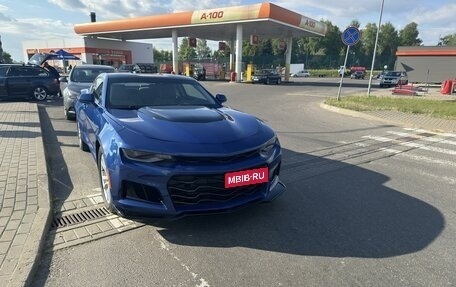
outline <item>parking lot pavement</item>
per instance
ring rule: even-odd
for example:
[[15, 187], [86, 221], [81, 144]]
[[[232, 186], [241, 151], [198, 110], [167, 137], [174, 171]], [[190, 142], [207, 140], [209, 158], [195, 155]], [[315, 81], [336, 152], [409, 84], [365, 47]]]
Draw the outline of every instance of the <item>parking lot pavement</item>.
[[23, 286], [27, 284], [28, 278], [35, 266], [35, 260], [38, 256], [50, 221], [50, 206], [48, 186], [48, 179], [38, 109], [36, 104], [24, 102], [14, 102], [10, 103], [0, 103], [0, 286]]
[[[45, 241], [45, 234], [49, 229], [51, 219], [47, 170], [38, 108], [36, 104], [23, 102], [0, 103], [0, 286], [10, 286], [14, 287], [26, 285], [35, 267], [35, 260], [39, 257], [41, 248]], [[370, 116], [382, 120], [392, 122], [407, 126], [420, 127], [431, 130], [450, 131], [456, 131], [456, 120], [435, 120], [423, 116], [390, 112], [376, 112]], [[357, 116], [366, 116], [366, 113], [356, 113]], [[354, 116], [354, 112], [344, 110]]]

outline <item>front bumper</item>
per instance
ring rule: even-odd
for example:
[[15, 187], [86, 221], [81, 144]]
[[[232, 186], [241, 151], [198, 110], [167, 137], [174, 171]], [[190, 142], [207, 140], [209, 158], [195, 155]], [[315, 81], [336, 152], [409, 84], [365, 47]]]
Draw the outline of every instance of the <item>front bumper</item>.
[[[114, 169], [110, 169], [111, 187], [114, 204], [121, 214], [130, 217], [175, 218], [191, 215], [200, 214], [229, 212], [258, 202], [271, 201], [287, 190], [279, 178], [281, 157], [279, 148], [275, 157], [269, 161], [258, 158], [239, 163], [188, 165], [183, 164], [164, 166], [155, 166], [122, 160]], [[269, 181], [265, 183], [228, 189], [224, 188], [223, 182], [225, 173], [250, 169], [267, 166], [269, 170]]]

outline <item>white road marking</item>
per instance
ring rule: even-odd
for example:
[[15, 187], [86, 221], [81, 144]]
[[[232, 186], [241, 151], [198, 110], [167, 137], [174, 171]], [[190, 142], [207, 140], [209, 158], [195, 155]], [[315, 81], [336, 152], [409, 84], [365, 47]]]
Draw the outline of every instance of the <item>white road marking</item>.
[[415, 134], [405, 133], [400, 132], [388, 131], [387, 133], [405, 137], [411, 137], [424, 140], [425, 141], [437, 143], [447, 144], [452, 145], [456, 145], [456, 141], [453, 141], [439, 138], [429, 137], [424, 136]]
[[172, 257], [188, 272], [189, 272], [193, 279], [197, 280], [201, 283], [196, 285], [194, 286], [196, 287], [210, 287], [209, 283], [203, 278], [201, 277], [196, 273], [192, 272], [189, 266], [187, 265], [171, 251], [171, 250], [168, 243], [160, 234], [156, 233], [154, 236], [156, 240], [160, 243], [161, 248], [167, 251], [171, 257]]
[[404, 130], [413, 131], [423, 133], [425, 132], [448, 137], [456, 137], [456, 134], [452, 133], [446, 133], [431, 131], [433, 132], [426, 130], [422, 129], [410, 128], [404, 128]]
[[453, 150], [436, 147], [428, 146], [421, 144], [409, 142], [399, 142], [398, 140], [385, 137], [366, 135], [368, 136], [364, 136], [361, 138], [366, 138], [382, 142], [397, 142], [398, 145], [402, 145], [404, 146], [418, 148], [424, 150], [435, 152], [452, 155], [456, 155], [456, 150]]

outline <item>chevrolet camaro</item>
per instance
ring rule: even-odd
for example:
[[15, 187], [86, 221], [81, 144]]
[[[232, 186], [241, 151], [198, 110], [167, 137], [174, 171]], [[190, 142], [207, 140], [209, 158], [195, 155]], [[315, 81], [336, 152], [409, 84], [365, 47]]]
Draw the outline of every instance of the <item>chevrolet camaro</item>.
[[281, 148], [276, 133], [261, 120], [251, 115], [223, 106], [227, 98], [220, 93], [214, 96], [193, 78], [175, 75], [156, 75], [121, 73], [103, 73], [96, 78], [90, 88], [82, 91], [76, 104], [76, 121], [80, 149], [91, 152], [97, 164], [102, 194], [106, 208], [110, 211], [126, 217], [180, 217], [184, 215], [227, 212], [255, 203], [271, 201], [287, 189], [279, 179], [281, 160]]

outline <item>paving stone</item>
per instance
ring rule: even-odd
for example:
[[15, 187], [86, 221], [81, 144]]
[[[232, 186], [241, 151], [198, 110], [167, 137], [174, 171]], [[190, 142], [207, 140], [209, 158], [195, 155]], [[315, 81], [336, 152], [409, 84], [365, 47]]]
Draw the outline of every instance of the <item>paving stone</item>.
[[55, 240], [50, 244], [50, 247], [52, 247], [52, 245], [56, 245], [65, 243], [65, 241], [63, 237], [64, 236], [57, 236], [53, 239]]
[[5, 199], [3, 202], [2, 208], [7, 207], [13, 207], [15, 202], [15, 199], [13, 198], [7, 198], [9, 199]]
[[25, 243], [29, 235], [30, 234], [16, 234], [16, 235], [12, 243], [12, 246], [23, 246]]
[[7, 216], [11, 216], [12, 212], [13, 212], [13, 208], [11, 207], [5, 207], [1, 209], [0, 213], [0, 217]]
[[94, 235], [102, 232], [102, 230], [96, 225], [98, 224], [92, 224], [87, 226], [86, 227], [86, 228], [91, 235]]
[[77, 237], [73, 230], [69, 230], [67, 231], [62, 232], [63, 240], [64, 238], [65, 242], [67, 242], [72, 241], [77, 239]]
[[5, 217], [0, 217], [0, 226], [6, 227], [6, 226], [9, 221], [9, 216]]
[[6, 257], [0, 269], [0, 276], [9, 275], [11, 275], [16, 267], [19, 260], [17, 259], [19, 258], [11, 258], [9, 259]]
[[29, 233], [31, 229], [32, 223], [22, 223], [22, 225], [21, 223], [17, 232], [17, 234], [20, 234]]
[[89, 232], [84, 228], [86, 227], [80, 227], [75, 229], [74, 230], [74, 231], [79, 239], [80, 238], [88, 237], [90, 236]]
[[22, 219], [23, 215], [24, 215], [24, 211], [18, 211], [20, 210], [16, 211], [16, 210], [12, 212], [14, 213], [12, 213], [10, 218], [13, 219]]
[[69, 202], [64, 202], [63, 205], [65, 211], [69, 210], [73, 210], [76, 209], [76, 205], [72, 202], [71, 201]]
[[14, 206], [14, 210], [17, 211], [25, 211], [26, 207], [26, 201], [17, 201]]
[[29, 214], [24, 215], [23, 219], [22, 217], [22, 222], [25, 223], [32, 223], [36, 216], [35, 214], [31, 213]]
[[6, 242], [0, 242], [0, 254], [6, 254], [9, 249], [9, 248], [11, 244], [12, 243], [8, 241]]
[[113, 227], [105, 221], [97, 223], [97, 226], [104, 232], [108, 231], [113, 229]]
[[3, 233], [0, 237], [0, 242], [11, 242], [13, 240], [15, 233], [16, 235], [16, 230], [7, 230], [3, 232]]
[[7, 225], [5, 230], [12, 230], [16, 231], [18, 228], [21, 222], [21, 220], [9, 220], [8, 224]]

